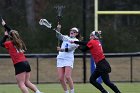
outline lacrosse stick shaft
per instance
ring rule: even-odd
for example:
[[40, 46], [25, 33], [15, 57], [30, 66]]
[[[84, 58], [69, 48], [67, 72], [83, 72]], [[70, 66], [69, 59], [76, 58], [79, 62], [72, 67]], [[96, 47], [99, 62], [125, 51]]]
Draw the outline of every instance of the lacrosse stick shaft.
[[[65, 7], [66, 6], [59, 5], [55, 7], [57, 11], [57, 22], [59, 26], [60, 24], [62, 15], [62, 11]], [[60, 40], [56, 41], [58, 42], [57, 45], [58, 46], [60, 46]]]
[[60, 46], [60, 40], [58, 38], [57, 45], [58, 46]]
[[[60, 41], [61, 40], [57, 39], [57, 46], [60, 46]], [[59, 28], [59, 33], [61, 29], [62, 28]], [[58, 25], [60, 25], [60, 22], [58, 22]]]

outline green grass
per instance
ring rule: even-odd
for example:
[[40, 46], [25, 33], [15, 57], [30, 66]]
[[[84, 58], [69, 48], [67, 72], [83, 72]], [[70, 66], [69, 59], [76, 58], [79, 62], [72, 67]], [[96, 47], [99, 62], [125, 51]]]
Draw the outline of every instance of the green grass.
[[[140, 93], [140, 83], [115, 83], [122, 92], [123, 93]], [[64, 93], [62, 89], [60, 84], [40, 84], [38, 85], [37, 85], [39, 89], [45, 93]], [[89, 83], [87, 84], [75, 84], [75, 93], [100, 93], [97, 89], [90, 84]], [[18, 86], [14, 84], [2, 85], [1, 83], [0, 88], [0, 93], [21, 93], [18, 87], [16, 87]], [[103, 85], [110, 93], [115, 93], [107, 87], [108, 86]], [[32, 91], [31, 93], [33, 93]]]

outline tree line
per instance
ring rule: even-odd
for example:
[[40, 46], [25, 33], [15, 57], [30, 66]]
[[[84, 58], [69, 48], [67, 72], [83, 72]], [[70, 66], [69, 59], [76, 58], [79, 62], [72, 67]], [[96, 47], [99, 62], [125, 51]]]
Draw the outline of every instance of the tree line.
[[[21, 35], [26, 44], [28, 49], [26, 53], [53, 53], [57, 52], [56, 49], [57, 43], [57, 39], [54, 32], [51, 30], [39, 25], [38, 23], [40, 18], [45, 18], [49, 20], [55, 28], [57, 24], [57, 10], [54, 8], [58, 5], [64, 5], [65, 7], [62, 13], [61, 23], [62, 27], [62, 31], [60, 31], [64, 34], [69, 34], [69, 29], [72, 27], [78, 27], [80, 30], [82, 35], [88, 40], [90, 32], [94, 30], [94, 0], [85, 0], [86, 2], [86, 6], [84, 10], [83, 9], [83, 0], [30, 0], [0, 0], [0, 13], [7, 23], [12, 29], [15, 29], [20, 32]], [[140, 15], [100, 15], [99, 18], [99, 28], [102, 32], [102, 37], [104, 52], [108, 53], [111, 52], [137, 52], [139, 51], [140, 43], [140, 26], [139, 28], [140, 22]], [[140, 9], [140, 1], [136, 0], [99, 0], [99, 10], [118, 10], [116, 11], [123, 10], [132, 10], [139, 11]], [[0, 36], [3, 36], [3, 32], [4, 30], [1, 25], [0, 28]], [[86, 30], [83, 29], [84, 20], [86, 21]], [[1, 53], [6, 53], [5, 49], [1, 48], [0, 49]], [[84, 19], [83, 18], [83, 13], [87, 13], [85, 15], [85, 19]], [[83, 35], [83, 33], [85, 34], [87, 35]]]

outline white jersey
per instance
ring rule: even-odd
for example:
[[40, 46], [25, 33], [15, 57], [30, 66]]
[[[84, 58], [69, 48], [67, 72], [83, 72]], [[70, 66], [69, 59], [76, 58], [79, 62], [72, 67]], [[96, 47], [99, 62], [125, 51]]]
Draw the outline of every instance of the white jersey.
[[74, 53], [75, 49], [79, 46], [77, 44], [71, 43], [69, 42], [72, 41], [80, 41], [76, 38], [73, 38], [66, 35], [63, 35], [59, 33], [56, 34], [58, 34], [58, 38], [62, 40], [63, 41], [61, 46], [61, 50], [62, 49], [68, 48], [68, 52], [63, 51], [65, 52], [60, 52], [59, 50], [59, 53], [57, 57], [57, 58], [66, 59], [72, 59], [73, 61], [74, 57]]

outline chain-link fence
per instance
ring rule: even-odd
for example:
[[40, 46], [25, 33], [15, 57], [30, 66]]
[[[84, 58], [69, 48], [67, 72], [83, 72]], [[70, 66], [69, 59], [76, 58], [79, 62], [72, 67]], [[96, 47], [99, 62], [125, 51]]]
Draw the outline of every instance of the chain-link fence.
[[[107, 59], [111, 65], [112, 69], [112, 73], [110, 75], [112, 81], [123, 82], [139, 82], [140, 80], [140, 67], [139, 69], [140, 61], [140, 54], [107, 54]], [[33, 55], [28, 54], [27, 57], [32, 69], [31, 74], [31, 81], [35, 83], [57, 83], [59, 82], [57, 77], [56, 58], [56, 54], [35, 54], [31, 54]], [[73, 81], [79, 83], [83, 83], [86, 77], [86, 80], [85, 82], [89, 82], [90, 72], [90, 55], [87, 55], [86, 62], [86, 76], [85, 78], [84, 75], [85, 69], [83, 69], [83, 55], [81, 54], [77, 54], [76, 56], [75, 54], [75, 59], [74, 68], [72, 74]], [[6, 83], [16, 83], [14, 72], [14, 68], [9, 55], [0, 55], [0, 82], [1, 84]]]

